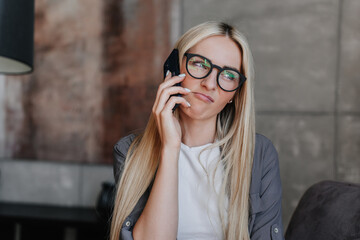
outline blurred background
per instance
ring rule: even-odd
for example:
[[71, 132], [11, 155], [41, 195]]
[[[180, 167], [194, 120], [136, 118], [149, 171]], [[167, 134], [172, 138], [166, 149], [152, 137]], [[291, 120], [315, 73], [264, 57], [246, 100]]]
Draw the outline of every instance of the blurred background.
[[72, 207], [94, 207], [103, 181], [113, 182], [112, 165], [112, 149], [117, 140], [135, 130], [144, 128], [151, 110], [157, 87], [162, 80], [162, 65], [176, 40], [190, 27], [208, 20], [222, 20], [234, 25], [247, 36], [254, 56], [255, 66], [256, 131], [270, 138], [279, 152], [280, 169], [283, 188], [283, 221], [285, 229], [301, 196], [309, 186], [322, 180], [332, 180], [360, 183], [360, 21], [360, 0], [225, 0], [221, 1], [211, 0], [67, 0], [61, 1], [35, 0], [35, 33], [34, 72], [23, 76], [10, 76], [0, 75], [0, 201]]

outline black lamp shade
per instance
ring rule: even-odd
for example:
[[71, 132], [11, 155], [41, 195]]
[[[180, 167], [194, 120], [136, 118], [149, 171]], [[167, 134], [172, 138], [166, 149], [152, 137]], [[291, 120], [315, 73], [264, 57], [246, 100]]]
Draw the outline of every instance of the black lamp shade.
[[33, 72], [33, 57], [34, 35], [34, 0], [0, 0], [0, 74], [21, 74]]

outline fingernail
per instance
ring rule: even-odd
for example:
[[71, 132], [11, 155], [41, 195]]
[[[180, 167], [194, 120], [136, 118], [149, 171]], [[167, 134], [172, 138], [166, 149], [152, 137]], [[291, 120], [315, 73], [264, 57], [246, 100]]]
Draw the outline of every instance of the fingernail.
[[168, 71], [167, 69], [166, 76], [168, 76], [170, 72], [169, 69]]
[[191, 107], [191, 105], [188, 101], [187, 103], [188, 107]]
[[183, 88], [186, 90], [184, 91], [191, 92], [191, 90], [187, 88]]
[[185, 77], [185, 74], [183, 73], [177, 76], [181, 77]]

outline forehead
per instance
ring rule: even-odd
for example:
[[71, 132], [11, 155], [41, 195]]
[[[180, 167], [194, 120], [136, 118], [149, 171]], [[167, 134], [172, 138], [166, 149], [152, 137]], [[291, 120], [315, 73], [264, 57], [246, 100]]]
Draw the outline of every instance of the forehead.
[[241, 62], [241, 53], [240, 49], [236, 43], [230, 38], [225, 36], [212, 36], [202, 40], [192, 47], [189, 52], [201, 55], [211, 60], [213, 64], [221, 66], [228, 66], [240, 70]]

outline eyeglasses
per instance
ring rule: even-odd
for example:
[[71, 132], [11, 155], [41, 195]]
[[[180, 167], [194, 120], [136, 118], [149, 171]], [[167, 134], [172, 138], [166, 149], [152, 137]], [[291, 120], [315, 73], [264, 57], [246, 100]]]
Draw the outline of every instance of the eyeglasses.
[[214, 68], [218, 69], [217, 79], [217, 83], [219, 87], [223, 90], [227, 92], [231, 92], [236, 90], [241, 87], [242, 84], [246, 81], [246, 77], [237, 70], [229, 67], [225, 67], [223, 68], [217, 65], [213, 64], [210, 60], [203, 56], [197, 54], [185, 53], [184, 55], [187, 57], [186, 66], [187, 71], [189, 75], [196, 79], [202, 79], [207, 77], [211, 73]]

